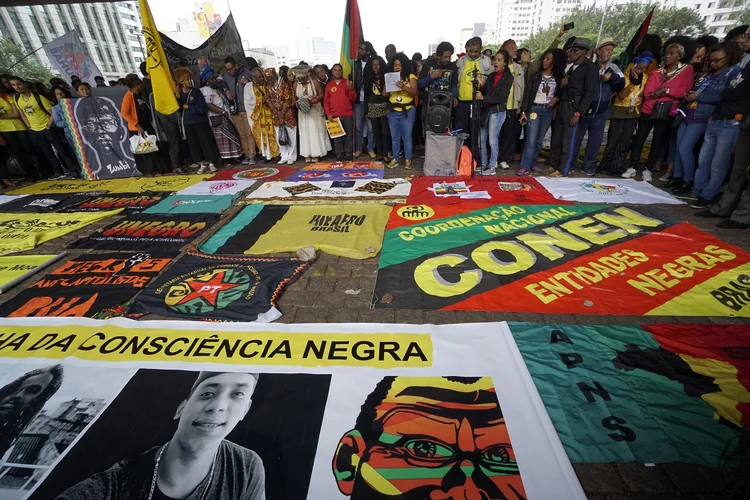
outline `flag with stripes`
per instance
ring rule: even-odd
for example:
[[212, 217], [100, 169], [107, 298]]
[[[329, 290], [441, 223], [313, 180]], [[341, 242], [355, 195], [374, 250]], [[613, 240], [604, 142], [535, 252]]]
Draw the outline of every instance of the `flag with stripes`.
[[343, 76], [348, 79], [351, 74], [354, 62], [357, 58], [358, 48], [360, 42], [364, 41], [360, 13], [357, 0], [347, 0], [344, 19], [341, 48], [340, 63], [343, 68]]
[[618, 66], [624, 71], [632, 59], [634, 51], [638, 43], [648, 32], [654, 12], [654, 8], [653, 7], [638, 29], [626, 48], [621, 54], [619, 59], [617, 62]]

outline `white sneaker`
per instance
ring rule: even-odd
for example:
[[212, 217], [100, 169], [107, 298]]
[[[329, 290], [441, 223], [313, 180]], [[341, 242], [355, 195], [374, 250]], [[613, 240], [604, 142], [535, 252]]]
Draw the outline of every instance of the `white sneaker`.
[[637, 173], [636, 169], [631, 167], [632, 168], [628, 168], [622, 175], [622, 178], [630, 178], [635, 177], [636, 173]]
[[218, 171], [218, 170], [215, 166], [215, 165], [211, 163], [211, 164], [208, 165], [208, 168], [209, 172], [214, 173]]
[[197, 174], [205, 174], [208, 170], [208, 166], [206, 165], [201, 165], [199, 169], [197, 170]]
[[288, 160], [281, 158], [283, 159], [281, 159], [276, 163], [278, 164], [282, 164], [286, 162]]
[[292, 165], [296, 162], [295, 161], [294, 159], [288, 159], [286, 163], [288, 164], [286, 165]]
[[648, 170], [644, 170], [642, 174], [642, 177], [643, 181], [647, 182], [651, 182], [652, 180], [652, 173]]
[[667, 173], [664, 174], [666, 175], [664, 175], [658, 179], [661, 182], [667, 182], [671, 178], [671, 174]]
[[500, 163], [500, 167], [502, 170], [506, 170], [510, 169], [510, 167], [507, 162], [504, 162], [504, 161]]

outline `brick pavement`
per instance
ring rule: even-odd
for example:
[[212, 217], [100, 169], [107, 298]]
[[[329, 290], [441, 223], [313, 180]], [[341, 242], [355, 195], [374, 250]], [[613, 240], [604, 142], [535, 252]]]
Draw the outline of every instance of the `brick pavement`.
[[[550, 324], [561, 323], [585, 325], [589, 324], [706, 323], [714, 324], [749, 323], [746, 319], [702, 317], [691, 318], [638, 316], [559, 315], [457, 311], [431, 311], [388, 309], [371, 309], [379, 257], [362, 261], [318, 253], [317, 260], [304, 275], [284, 292], [278, 303], [283, 316], [278, 323], [378, 323], [441, 324], [504, 321], [521, 321]], [[724, 500], [729, 498], [725, 485], [724, 473], [721, 469], [681, 463], [661, 464], [649, 467], [639, 463], [604, 463], [600, 464], [573, 464], [589, 500], [670, 500], [675, 499]], [[715, 228], [717, 219], [701, 219], [693, 216], [694, 210], [684, 205], [668, 205], [663, 208], [722, 240], [750, 251], [750, 231], [729, 231]], [[30, 253], [56, 253], [64, 250], [68, 244], [111, 223], [109, 219], [39, 246]], [[406, 177], [421, 173], [420, 160], [415, 160], [415, 168], [411, 170], [397, 169], [386, 169], [385, 178]], [[25, 282], [30, 283], [62, 264], [64, 259]], [[17, 293], [24, 287], [16, 287], [0, 297], [0, 304]], [[223, 217], [232, 217], [241, 207], [233, 206]], [[507, 174], [512, 176], [519, 166], [515, 162]], [[72, 255], [86, 253], [86, 250], [66, 250]], [[199, 243], [210, 237], [210, 231], [195, 243]], [[152, 315], [149, 319], [163, 319]]]

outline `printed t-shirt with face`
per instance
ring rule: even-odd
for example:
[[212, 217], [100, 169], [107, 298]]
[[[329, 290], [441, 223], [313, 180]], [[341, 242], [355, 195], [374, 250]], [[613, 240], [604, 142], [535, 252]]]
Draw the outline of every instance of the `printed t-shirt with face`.
[[[0, 132], [13, 132], [27, 130], [22, 120], [20, 119], [0, 119]], [[0, 96], [0, 116], [4, 117], [13, 113], [13, 104], [10, 97], [6, 96]]]
[[27, 117], [31, 130], [36, 131], [41, 131], [45, 129], [49, 120], [52, 105], [46, 97], [39, 95], [39, 100], [45, 109], [40, 108], [35, 95], [30, 93], [27, 100], [23, 95], [18, 95], [18, 106], [21, 112]]
[[[399, 109], [395, 109], [395, 111], [403, 111], [411, 109], [414, 97], [409, 95], [406, 91], [398, 91], [389, 93], [389, 102], [394, 105], [399, 106]], [[408, 81], [403, 79], [401, 80], [406, 86], [412, 81], [412, 86], [416, 87], [417, 83], [417, 76], [414, 74], [410, 74]]]
[[423, 73], [425, 70], [427, 75], [433, 70], [439, 69], [443, 72], [441, 76], [431, 81], [427, 86], [426, 91], [441, 91], [452, 92], [453, 80], [457, 71], [456, 65], [454, 63], [450, 63], [444, 67], [440, 67], [433, 61], [426, 70], [423, 67]]
[[542, 75], [541, 81], [537, 90], [536, 95], [534, 100], [534, 104], [539, 104], [544, 105], [549, 104], [554, 97], [557, 83], [553, 76], [546, 77]]
[[460, 76], [458, 87], [458, 99], [462, 101], [471, 101], [473, 96], [473, 90], [472, 79], [474, 70], [480, 73], [480, 66], [481, 58], [473, 61], [466, 57], [462, 74]]

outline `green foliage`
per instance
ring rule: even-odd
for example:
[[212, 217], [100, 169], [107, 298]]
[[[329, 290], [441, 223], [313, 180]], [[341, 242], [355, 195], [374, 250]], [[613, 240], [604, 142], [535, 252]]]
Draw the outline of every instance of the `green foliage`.
[[[607, 7], [602, 36], [612, 36], [618, 45], [615, 54], [625, 48], [638, 28], [649, 12], [657, 4], [644, 4], [636, 2], [631, 2], [626, 4]], [[656, 7], [649, 32], [658, 34], [665, 40], [670, 36], [678, 34], [695, 37], [706, 33], [706, 26], [698, 12], [687, 8], [678, 9], [674, 8], [660, 9]], [[590, 39], [593, 45], [597, 39], [604, 9], [593, 7], [575, 9], [570, 15], [570, 20], [574, 20], [575, 24], [574, 30], [563, 38], [563, 42], [571, 35]], [[559, 31], [560, 26], [551, 26], [534, 34], [521, 45], [530, 49], [536, 57], [542, 54], [550, 45]]]
[[15, 64], [26, 55], [24, 49], [15, 44], [11, 39], [5, 38], [0, 38], [0, 72], [6, 72], [20, 77], [28, 81], [40, 81], [47, 84], [50, 78], [55, 76], [49, 69], [39, 63], [37, 59], [33, 56], [23, 59], [20, 63]]

